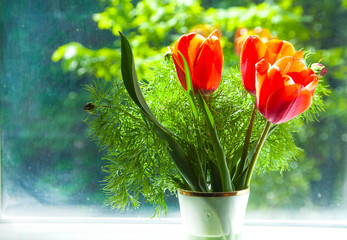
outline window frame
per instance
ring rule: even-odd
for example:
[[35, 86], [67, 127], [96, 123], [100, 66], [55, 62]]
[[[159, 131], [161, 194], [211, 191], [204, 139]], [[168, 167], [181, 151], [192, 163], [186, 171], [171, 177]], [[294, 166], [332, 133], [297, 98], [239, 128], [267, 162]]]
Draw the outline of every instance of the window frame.
[[[99, 223], [89, 222], [67, 222], [6, 222], [0, 223], [0, 233], [8, 239], [34, 239], [38, 240], [45, 239], [97, 239], [115, 239], [115, 234], [121, 240], [136, 239], [152, 240], [159, 239], [181, 239], [184, 235], [182, 226], [177, 223], [164, 224], [152, 223], [115, 223], [103, 222]], [[256, 225], [244, 225], [243, 240], [248, 240], [257, 238], [262, 239], [274, 240], [279, 238], [284, 239], [309, 239], [324, 240], [334, 235], [334, 240], [343, 240], [347, 235], [347, 228], [337, 227], [282, 226]]]

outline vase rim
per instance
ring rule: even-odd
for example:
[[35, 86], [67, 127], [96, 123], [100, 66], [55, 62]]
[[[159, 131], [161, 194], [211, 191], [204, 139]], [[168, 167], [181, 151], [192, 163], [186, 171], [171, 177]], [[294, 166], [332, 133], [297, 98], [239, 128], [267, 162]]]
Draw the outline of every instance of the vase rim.
[[245, 189], [236, 191], [228, 192], [197, 192], [180, 189], [178, 189], [179, 194], [188, 196], [205, 197], [223, 197], [238, 196], [242, 195], [247, 194], [250, 192], [250, 188]]

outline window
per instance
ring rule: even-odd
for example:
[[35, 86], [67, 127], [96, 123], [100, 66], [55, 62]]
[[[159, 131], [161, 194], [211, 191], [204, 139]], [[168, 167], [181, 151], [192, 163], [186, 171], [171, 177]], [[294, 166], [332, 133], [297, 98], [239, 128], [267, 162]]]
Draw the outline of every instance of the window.
[[[198, 18], [179, 16], [185, 24], [178, 29], [160, 22], [161, 16], [154, 14], [155, 9], [147, 8], [138, 1], [132, 1], [132, 6], [126, 1], [119, 1], [124, 5], [112, 5], [112, 1], [77, 0], [43, 1], [20, 1], [7, 1], [2, 9], [2, 30], [1, 47], [2, 53], [1, 76], [1, 187], [2, 217], [15, 219], [26, 217], [93, 217], [148, 218], [152, 216], [154, 208], [145, 204], [138, 210], [128, 209], [124, 212], [114, 212], [104, 205], [105, 196], [101, 189], [104, 174], [102, 168], [105, 162], [101, 160], [103, 154], [88, 137], [88, 130], [83, 121], [88, 115], [82, 108], [88, 101], [88, 95], [82, 86], [97, 78], [109, 78], [115, 76], [119, 70], [112, 60], [117, 54], [112, 55], [103, 48], [115, 49], [119, 44], [119, 39], [112, 34], [117, 28], [130, 29], [142, 33], [147, 30], [145, 24], [132, 27], [126, 7], [135, 8], [138, 14], [143, 10], [153, 17], [153, 29], [157, 18], [164, 28], [152, 30], [150, 41], [157, 50], [170, 44], [177, 35], [186, 32], [194, 25], [207, 19], [206, 14], [200, 14]], [[321, 59], [328, 69], [326, 79], [332, 92], [326, 100], [326, 111], [319, 116], [319, 122], [308, 125], [305, 131], [296, 135], [298, 144], [305, 150], [292, 165], [292, 171], [283, 172], [283, 176], [277, 173], [264, 173], [255, 178], [246, 219], [249, 223], [272, 222], [298, 224], [309, 221], [312, 225], [347, 226], [347, 131], [346, 98], [347, 93], [346, 64], [346, 28], [344, 24], [347, 16], [346, 4], [336, 1], [326, 3], [307, 0], [288, 3], [283, 0], [276, 5], [266, 1], [253, 1], [259, 5], [249, 5], [250, 1], [235, 1], [236, 6], [248, 7], [255, 11], [263, 11], [264, 15], [255, 21], [273, 28], [274, 33], [294, 39], [298, 46], [312, 49], [312, 61]], [[230, 42], [237, 27], [235, 22], [226, 23], [221, 15], [210, 21], [220, 23], [226, 37]], [[213, 7], [224, 13], [233, 5], [227, 1], [201, 1], [204, 9]], [[174, 196], [167, 199], [169, 206], [168, 217], [179, 218], [178, 203]], [[238, 58], [231, 53], [227, 63], [237, 64]], [[251, 24], [253, 16], [244, 14], [244, 24]], [[154, 1], [158, 10], [167, 11], [160, 1]], [[190, 3], [181, 8], [188, 12]], [[192, 1], [192, 6], [200, 5], [198, 1]], [[59, 47], [65, 45], [57, 53], [52, 55]], [[155, 57], [147, 55], [146, 62]], [[126, 21], [117, 23], [112, 18]], [[139, 51], [139, 56], [144, 58], [144, 53]], [[167, 32], [173, 36], [164, 38]], [[89, 49], [102, 49], [95, 52]], [[59, 63], [51, 61], [56, 60], [62, 59]], [[118, 15], [111, 12], [118, 10]]]

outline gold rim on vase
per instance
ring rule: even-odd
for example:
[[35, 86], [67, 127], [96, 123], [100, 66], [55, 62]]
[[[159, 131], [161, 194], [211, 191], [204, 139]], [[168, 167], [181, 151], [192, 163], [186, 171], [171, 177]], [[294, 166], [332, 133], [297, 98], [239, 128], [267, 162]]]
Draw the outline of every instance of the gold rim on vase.
[[250, 190], [249, 188], [243, 190], [228, 192], [196, 192], [180, 189], [178, 189], [178, 192], [182, 195], [200, 197], [223, 197], [238, 196], [242, 195], [247, 194], [251, 191]]

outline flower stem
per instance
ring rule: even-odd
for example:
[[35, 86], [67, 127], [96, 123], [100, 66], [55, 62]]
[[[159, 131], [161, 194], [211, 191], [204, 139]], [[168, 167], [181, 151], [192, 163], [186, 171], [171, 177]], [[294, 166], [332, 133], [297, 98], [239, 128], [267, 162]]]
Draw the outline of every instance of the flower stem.
[[240, 175], [243, 172], [245, 165], [247, 157], [249, 145], [250, 140], [253, 126], [255, 118], [256, 111], [257, 109], [255, 103], [254, 105], [250, 121], [248, 127], [246, 135], [244, 142], [243, 150], [240, 162], [237, 170], [236, 177]]
[[256, 162], [261, 149], [267, 137], [271, 124], [271, 122], [267, 121], [261, 136], [258, 141], [255, 152], [252, 158], [247, 175], [246, 181], [245, 188], [249, 188], [250, 182], [255, 165]]

